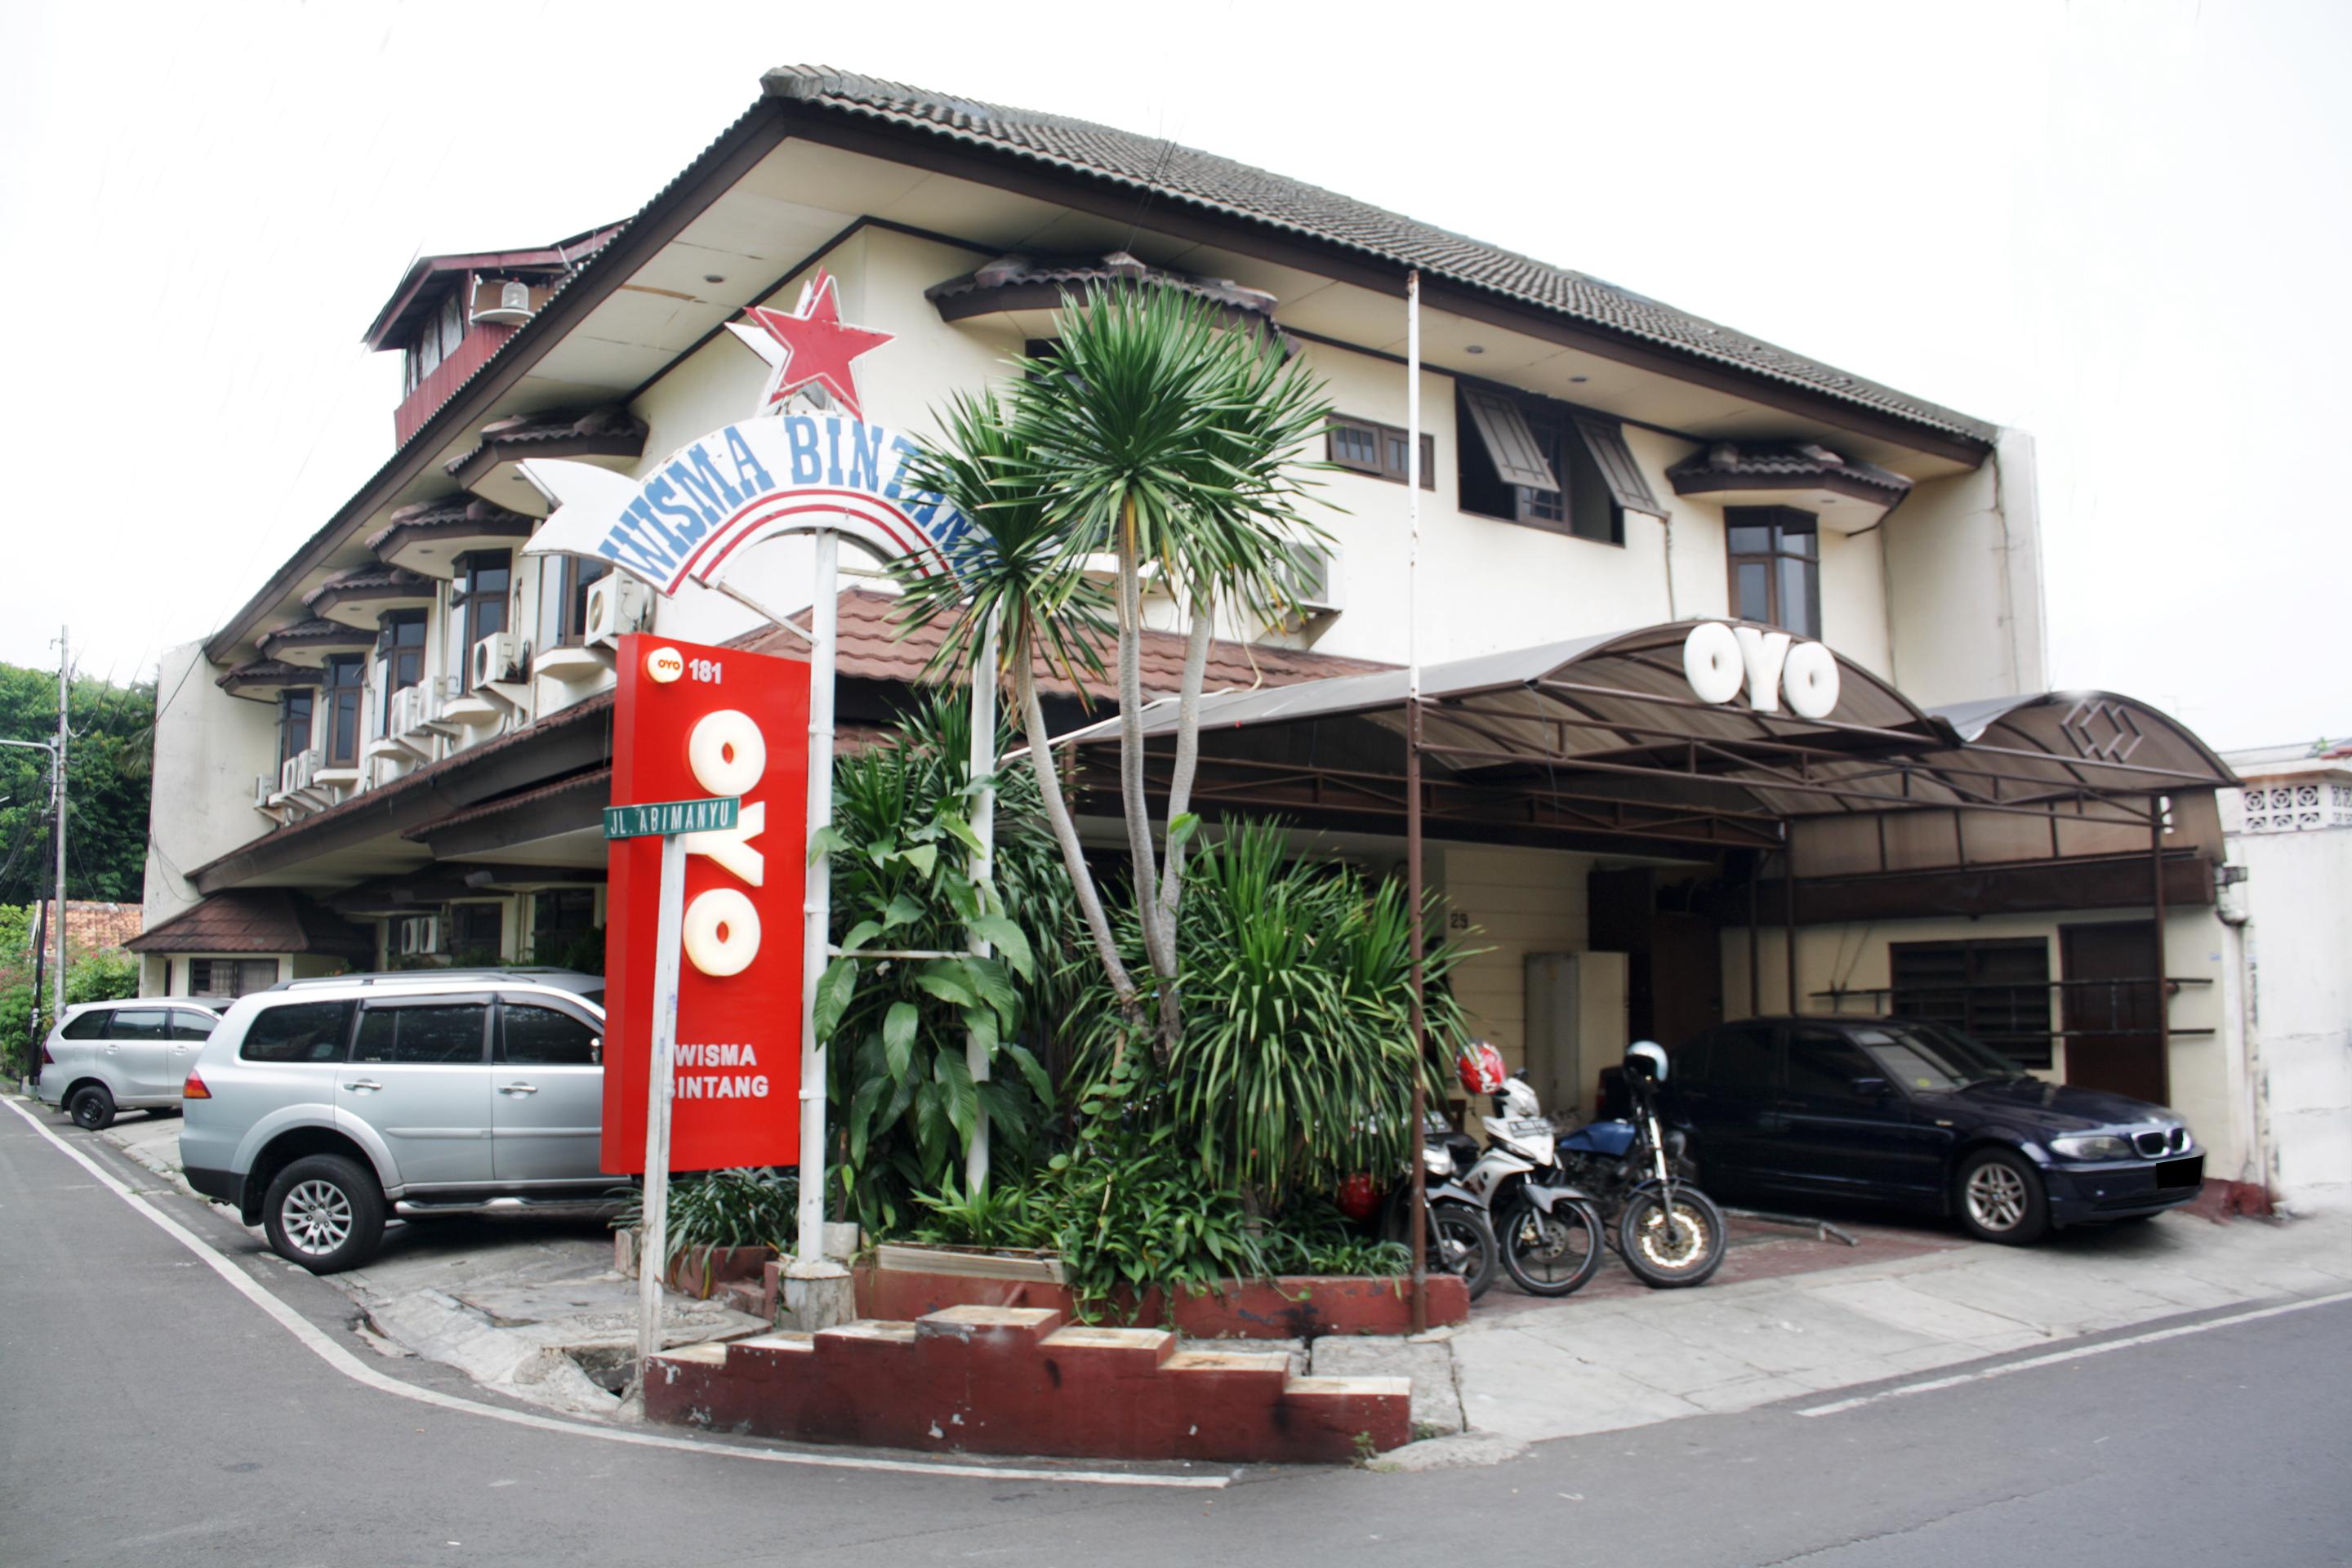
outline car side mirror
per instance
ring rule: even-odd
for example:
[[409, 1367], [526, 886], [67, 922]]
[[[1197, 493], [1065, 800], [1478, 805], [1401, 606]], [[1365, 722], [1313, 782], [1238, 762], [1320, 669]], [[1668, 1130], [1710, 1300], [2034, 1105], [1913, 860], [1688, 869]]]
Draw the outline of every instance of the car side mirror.
[[1892, 1085], [1888, 1079], [1881, 1076], [1866, 1075], [1852, 1079], [1852, 1087], [1858, 1095], [1865, 1099], [1885, 1099], [1892, 1093]]

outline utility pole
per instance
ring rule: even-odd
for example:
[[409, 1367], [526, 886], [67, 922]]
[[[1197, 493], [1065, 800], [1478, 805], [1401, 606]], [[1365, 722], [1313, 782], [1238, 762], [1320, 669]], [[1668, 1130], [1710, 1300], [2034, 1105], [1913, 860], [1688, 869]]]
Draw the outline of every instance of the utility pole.
[[53, 782], [56, 863], [55, 886], [56, 889], [53, 1026], [61, 1017], [66, 1005], [67, 936], [67, 859], [68, 801], [67, 782], [68, 705], [69, 684], [68, 628], [61, 625], [59, 640], [58, 730], [53, 758]]

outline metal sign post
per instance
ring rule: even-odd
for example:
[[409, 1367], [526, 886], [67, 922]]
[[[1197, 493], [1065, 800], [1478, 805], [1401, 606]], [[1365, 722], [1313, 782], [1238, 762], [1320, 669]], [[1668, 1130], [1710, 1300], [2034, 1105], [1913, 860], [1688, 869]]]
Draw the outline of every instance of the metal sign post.
[[662, 1279], [667, 1259], [667, 1207], [687, 854], [683, 833], [732, 828], [740, 816], [740, 799], [729, 798], [615, 806], [604, 811], [604, 835], [610, 840], [658, 835], [662, 840], [651, 1048], [647, 1081], [646, 1148], [637, 1258], [639, 1279], [638, 1368], [632, 1403], [642, 1409], [644, 1380], [651, 1359], [662, 1350], [660, 1325]]

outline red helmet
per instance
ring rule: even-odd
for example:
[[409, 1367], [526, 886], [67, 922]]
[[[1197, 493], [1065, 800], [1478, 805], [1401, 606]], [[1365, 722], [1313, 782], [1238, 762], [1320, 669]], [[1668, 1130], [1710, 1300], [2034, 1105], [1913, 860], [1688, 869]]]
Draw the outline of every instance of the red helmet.
[[1378, 1186], [1368, 1173], [1358, 1173], [1343, 1178], [1336, 1196], [1337, 1205], [1348, 1218], [1360, 1222], [1370, 1220], [1379, 1210], [1381, 1195]]
[[1466, 1092], [1475, 1096], [1500, 1092], [1507, 1074], [1506, 1066], [1498, 1050], [1490, 1043], [1484, 1040], [1472, 1040], [1465, 1046], [1456, 1058], [1457, 1075]]

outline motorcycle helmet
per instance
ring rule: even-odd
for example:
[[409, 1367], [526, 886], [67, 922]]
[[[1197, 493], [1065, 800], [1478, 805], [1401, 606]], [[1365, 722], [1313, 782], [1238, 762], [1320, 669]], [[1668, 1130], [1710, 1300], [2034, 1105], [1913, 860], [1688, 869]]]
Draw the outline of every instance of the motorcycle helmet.
[[1465, 1091], [1472, 1095], [1486, 1095], [1501, 1091], [1507, 1077], [1507, 1069], [1499, 1051], [1488, 1041], [1475, 1039], [1465, 1045], [1456, 1058], [1457, 1076]]
[[1381, 1196], [1378, 1186], [1369, 1173], [1358, 1173], [1342, 1179], [1336, 1196], [1336, 1206], [1349, 1218], [1360, 1223], [1370, 1220], [1380, 1209]]
[[1663, 1084], [1668, 1077], [1668, 1059], [1664, 1048], [1652, 1040], [1637, 1041], [1628, 1048], [1623, 1062], [1623, 1070], [1629, 1079], [1642, 1078], [1654, 1084]]
[[1514, 1076], [1507, 1079], [1501, 1090], [1502, 1114], [1514, 1119], [1530, 1119], [1541, 1117], [1539, 1100], [1532, 1089], [1521, 1079]]

